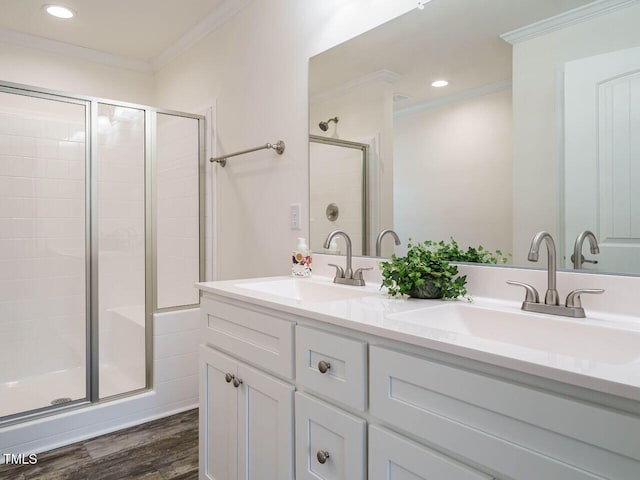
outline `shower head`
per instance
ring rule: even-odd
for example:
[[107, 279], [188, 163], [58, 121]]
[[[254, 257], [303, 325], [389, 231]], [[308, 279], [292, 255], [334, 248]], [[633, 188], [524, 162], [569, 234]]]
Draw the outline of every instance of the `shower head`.
[[327, 131], [329, 127], [329, 123], [333, 121], [333, 122], [337, 124], [339, 119], [338, 119], [337, 115], [336, 117], [330, 119], [326, 121], [322, 121], [319, 123], [319, 127], [322, 131], [326, 132]]

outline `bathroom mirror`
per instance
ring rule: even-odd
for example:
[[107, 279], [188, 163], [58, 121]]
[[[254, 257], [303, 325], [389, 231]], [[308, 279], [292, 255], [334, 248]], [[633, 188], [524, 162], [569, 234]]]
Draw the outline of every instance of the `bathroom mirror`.
[[[368, 252], [374, 252], [377, 233], [392, 227], [403, 241], [398, 248], [389, 236], [382, 242], [382, 256], [403, 252], [409, 237], [416, 241], [454, 238], [463, 246], [476, 245], [511, 253], [510, 265], [544, 267], [526, 260], [531, 239], [540, 229], [551, 232], [556, 242], [560, 267], [571, 269], [575, 238], [584, 230], [593, 231], [600, 244], [600, 254], [592, 254], [586, 241], [581, 252], [585, 256], [584, 271], [640, 274], [640, 98], [640, 2], [565, 0], [432, 0], [423, 6], [310, 59], [310, 135], [370, 145], [366, 214], [361, 232], [351, 232], [347, 226], [318, 215], [314, 200], [323, 183], [311, 182], [310, 198], [311, 249], [322, 253], [324, 239], [314, 233], [339, 227], [356, 236], [367, 230]], [[335, 161], [326, 182], [343, 177]], [[437, 79], [450, 82], [444, 87], [431, 86]], [[323, 160], [315, 158], [317, 172]]]

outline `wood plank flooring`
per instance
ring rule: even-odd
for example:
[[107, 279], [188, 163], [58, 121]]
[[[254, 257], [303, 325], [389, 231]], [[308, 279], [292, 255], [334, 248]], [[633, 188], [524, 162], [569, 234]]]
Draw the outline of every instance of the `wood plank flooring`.
[[37, 465], [0, 465], [0, 480], [6, 480], [148, 480], [198, 480], [198, 409], [182, 413], [39, 454]]

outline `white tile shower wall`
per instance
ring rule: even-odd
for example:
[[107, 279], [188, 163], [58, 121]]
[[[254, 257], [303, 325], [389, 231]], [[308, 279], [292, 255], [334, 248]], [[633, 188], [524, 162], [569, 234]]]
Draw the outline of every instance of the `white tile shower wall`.
[[0, 453], [37, 453], [68, 444], [197, 407], [198, 399], [198, 382], [196, 354], [199, 341], [199, 308], [154, 315], [154, 389], [149, 392], [49, 417], [35, 421], [31, 421], [4, 428], [0, 441]]
[[30, 376], [84, 365], [85, 335], [85, 289], [84, 172], [85, 154], [83, 106], [2, 93], [0, 117], [0, 333], [4, 346], [0, 351], [0, 364], [10, 366], [0, 371], [0, 382], [14, 381]]
[[159, 308], [198, 304], [198, 292], [192, 286], [199, 278], [199, 208], [198, 191], [199, 185], [198, 174], [199, 170], [198, 157], [198, 120], [163, 114], [158, 114], [157, 153], [157, 252], [158, 289], [157, 294]]

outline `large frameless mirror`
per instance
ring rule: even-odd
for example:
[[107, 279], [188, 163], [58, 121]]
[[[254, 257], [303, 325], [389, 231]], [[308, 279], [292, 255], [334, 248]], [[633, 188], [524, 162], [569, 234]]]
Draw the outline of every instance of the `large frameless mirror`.
[[[592, 231], [599, 242], [600, 254], [592, 254], [587, 240], [581, 252], [585, 262], [579, 267], [588, 271], [640, 274], [640, 197], [633, 191], [640, 183], [640, 34], [640, 4], [625, 1], [605, 9], [600, 2], [582, 1], [434, 0], [406, 14], [310, 59], [310, 135], [368, 144], [372, 150], [368, 183], [368, 230], [365, 251], [374, 252], [377, 233], [392, 227], [403, 241], [397, 248], [389, 236], [382, 244], [382, 256], [403, 252], [409, 237], [415, 241], [456, 239], [462, 246], [479, 246], [512, 254], [509, 264], [528, 267], [527, 254], [532, 237], [542, 229], [552, 233], [558, 247], [561, 268], [571, 269], [575, 243], [581, 232]], [[311, 249], [324, 253], [322, 243], [311, 234]], [[431, 86], [436, 80], [448, 80], [447, 87]], [[342, 172], [334, 165], [333, 178], [341, 178]], [[311, 196], [317, 195], [311, 183]]]

